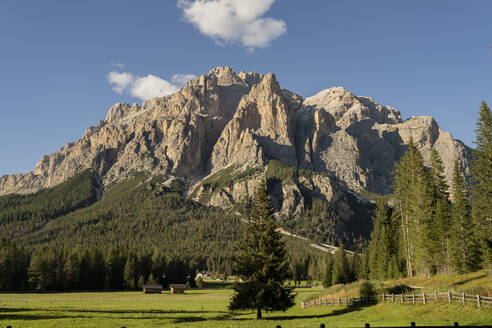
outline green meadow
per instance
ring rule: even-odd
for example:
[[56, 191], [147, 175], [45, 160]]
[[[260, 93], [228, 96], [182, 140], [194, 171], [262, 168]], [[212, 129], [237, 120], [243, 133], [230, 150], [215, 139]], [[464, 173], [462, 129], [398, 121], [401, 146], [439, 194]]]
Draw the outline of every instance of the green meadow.
[[231, 313], [226, 309], [231, 293], [231, 289], [215, 289], [189, 290], [183, 295], [172, 295], [168, 292], [158, 295], [145, 295], [140, 292], [108, 292], [13, 294], [0, 294], [0, 328], [10, 325], [14, 328], [45, 327], [204, 327], [275, 327], [279, 324], [283, 327], [319, 327], [322, 322], [328, 327], [361, 327], [367, 322], [374, 326], [386, 326], [409, 325], [412, 320], [419, 325], [451, 325], [456, 321], [463, 325], [479, 325], [492, 324], [492, 309], [478, 309], [471, 305], [448, 304], [443, 302], [426, 305], [403, 305], [381, 304], [364, 307], [345, 307], [321, 306], [304, 309], [300, 309], [300, 301], [324, 293], [323, 288], [298, 288], [297, 305], [286, 312], [267, 313], [264, 320], [256, 321], [254, 311], [248, 312]]

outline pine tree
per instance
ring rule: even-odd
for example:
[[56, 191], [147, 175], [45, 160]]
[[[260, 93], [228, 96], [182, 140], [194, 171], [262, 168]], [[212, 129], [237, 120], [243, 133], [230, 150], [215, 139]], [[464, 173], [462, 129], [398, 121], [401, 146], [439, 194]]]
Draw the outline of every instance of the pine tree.
[[391, 257], [393, 245], [392, 244], [392, 235], [389, 217], [389, 212], [382, 198], [379, 198], [376, 205], [373, 218], [373, 228], [369, 245], [369, 267], [370, 277], [373, 279], [382, 279], [387, 278], [388, 268], [388, 264]]
[[97, 248], [92, 248], [89, 252], [89, 271], [87, 276], [89, 280], [85, 284], [87, 289], [103, 289], [104, 287], [106, 275], [106, 266], [103, 253]]
[[333, 264], [333, 257], [331, 256], [330, 255], [327, 259], [327, 261], [324, 276], [322, 281], [323, 287], [327, 288], [331, 286], [332, 286], [332, 282]]
[[244, 281], [243, 283], [236, 283], [233, 287], [234, 292], [229, 305], [229, 310], [256, 310], [258, 319], [262, 318], [262, 310], [271, 311], [284, 311], [295, 304], [294, 300], [295, 296], [292, 289], [283, 285], [289, 276], [289, 264], [286, 252], [285, 243], [282, 239], [282, 235], [278, 232], [274, 216], [274, 208], [267, 193], [266, 181], [262, 179], [256, 192], [253, 207], [252, 218], [248, 223], [240, 243], [240, 252], [238, 258], [238, 266], [237, 271]]
[[106, 259], [107, 274], [106, 279], [105, 288], [115, 290], [123, 288], [123, 271], [126, 263], [124, 258], [121, 254], [121, 250], [116, 246], [112, 246], [108, 251]]
[[333, 267], [332, 280], [333, 285], [341, 283], [344, 284], [350, 281], [350, 269], [345, 250], [343, 244], [340, 244], [334, 255]]
[[433, 206], [431, 234], [429, 237], [430, 242], [428, 246], [432, 248], [433, 259], [438, 271], [450, 272], [450, 259], [451, 255], [450, 246], [450, 230], [449, 228], [451, 223], [450, 214], [450, 206], [448, 190], [449, 188], [445, 181], [444, 172], [444, 166], [439, 154], [435, 149], [433, 149], [430, 157], [431, 181]]
[[127, 256], [127, 260], [123, 272], [123, 278], [125, 282], [125, 286], [130, 290], [134, 290], [137, 285], [137, 273], [135, 256], [131, 254]]
[[71, 252], [68, 257], [66, 261], [64, 266], [65, 280], [65, 289], [71, 290], [72, 289], [81, 289], [81, 279], [80, 281], [81, 273], [81, 264], [82, 256], [80, 247], [75, 247]]
[[478, 246], [475, 242], [471, 218], [470, 207], [467, 197], [467, 193], [465, 183], [459, 168], [459, 164], [456, 160], [454, 167], [453, 175], [452, 194], [452, 242], [453, 247], [452, 254], [452, 263], [454, 270], [460, 273], [473, 271], [479, 269], [479, 261]]
[[432, 261], [432, 254], [427, 246], [429, 243], [429, 239], [432, 221], [432, 202], [430, 186], [430, 179], [425, 167], [422, 156], [413, 143], [412, 138], [408, 145], [408, 150], [402, 158], [396, 165], [395, 170], [394, 195], [400, 216], [400, 227], [403, 240], [402, 246], [406, 261], [407, 275], [411, 277], [417, 273], [429, 275], [431, 271]]
[[350, 280], [352, 281], [356, 281], [363, 278], [361, 278], [362, 264], [362, 258], [360, 255], [359, 250], [356, 250], [353, 254], [353, 255], [350, 259], [350, 271], [351, 275]]
[[153, 273], [151, 273], [148, 278], [147, 283], [151, 285], [155, 285], [159, 283], [158, 282], [156, 278], [154, 277]]
[[143, 288], [143, 287], [145, 284], [145, 280], [143, 276], [141, 275], [140, 274], [138, 281], [138, 288]]
[[12, 291], [13, 290], [22, 290], [26, 288], [27, 276], [27, 271], [29, 264], [29, 255], [22, 249], [17, 248], [17, 246], [9, 241], [4, 239], [0, 241], [0, 290]]
[[369, 279], [369, 274], [370, 270], [369, 263], [369, 254], [368, 247], [366, 247], [363, 251], [361, 255], [362, 260], [361, 261], [361, 269], [359, 275], [359, 279], [363, 279], [365, 280]]
[[478, 238], [481, 248], [484, 266], [491, 270], [492, 268], [492, 116], [491, 111], [485, 102], [482, 102], [477, 123], [476, 134], [476, 147], [473, 151], [473, 156], [471, 168], [472, 170], [472, 214], [475, 227], [475, 234]]

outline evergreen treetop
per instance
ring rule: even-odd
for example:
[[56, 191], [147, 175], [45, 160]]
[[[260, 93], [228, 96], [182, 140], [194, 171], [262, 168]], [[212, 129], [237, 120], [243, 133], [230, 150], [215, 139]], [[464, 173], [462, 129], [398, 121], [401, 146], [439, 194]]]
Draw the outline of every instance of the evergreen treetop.
[[460, 273], [473, 271], [479, 268], [479, 261], [478, 247], [475, 242], [474, 233], [474, 229], [471, 218], [471, 210], [468, 198], [465, 182], [460, 170], [458, 161], [455, 161], [453, 173], [452, 194], [452, 217], [453, 223], [452, 232], [453, 246], [452, 263], [455, 270]]
[[252, 214], [239, 245], [240, 250], [237, 261], [237, 272], [242, 278], [244, 282], [236, 283], [233, 287], [234, 292], [229, 305], [229, 310], [257, 310], [257, 320], [262, 318], [262, 310], [271, 311], [284, 311], [293, 306], [295, 295], [292, 289], [283, 285], [289, 277], [289, 264], [286, 252], [285, 243], [282, 239], [282, 235], [277, 230], [277, 226], [274, 216], [274, 209], [267, 192], [266, 181], [262, 180], [259, 185], [254, 198]]
[[484, 264], [490, 269], [492, 269], [492, 176], [492, 117], [491, 110], [485, 102], [482, 102], [480, 107], [479, 118], [477, 122], [476, 135], [476, 147], [473, 151], [472, 165], [471, 166], [472, 176], [471, 180], [472, 184], [472, 198], [471, 196], [473, 221], [477, 228], [476, 233], [480, 243]]

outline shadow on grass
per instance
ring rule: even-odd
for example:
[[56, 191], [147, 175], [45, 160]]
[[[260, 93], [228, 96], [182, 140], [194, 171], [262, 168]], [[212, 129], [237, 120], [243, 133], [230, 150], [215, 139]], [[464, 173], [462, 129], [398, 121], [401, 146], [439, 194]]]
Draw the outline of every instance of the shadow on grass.
[[[255, 321], [256, 319], [252, 317], [246, 318], [239, 318], [236, 316], [241, 316], [254, 314], [257, 312], [246, 312], [236, 313], [225, 311], [198, 311], [176, 310], [97, 310], [75, 309], [45, 309], [41, 310], [33, 309], [11, 308], [2, 308], [2, 310], [8, 313], [0, 313], [0, 320], [22, 320], [26, 321], [43, 320], [70, 319], [91, 319], [106, 318], [116, 320], [143, 320], [147, 319], [158, 320], [168, 320], [175, 324], [190, 322], [213, 321]], [[363, 305], [352, 305], [341, 309], [337, 309], [325, 314], [315, 314], [275, 316], [268, 316], [263, 318], [263, 320], [270, 321], [276, 321], [295, 320], [324, 318], [336, 316], [362, 310], [363, 307], [374, 305], [375, 304], [365, 304]], [[37, 314], [28, 312], [40, 312], [38, 311], [51, 312], [53, 315], [45, 314]], [[192, 314], [218, 314], [214, 316], [201, 316]], [[95, 316], [89, 314], [101, 314]], [[168, 316], [174, 314], [179, 316]], [[185, 314], [182, 316], [178, 315]]]
[[64, 315], [49, 315], [29, 314], [0, 314], [0, 320], [21, 320], [25, 321], [40, 320], [46, 320], [67, 319], [93, 319], [95, 318], [90, 316]]
[[175, 318], [173, 319], [173, 323], [177, 324], [181, 323], [190, 322], [196, 322], [205, 321], [208, 319], [201, 317], [191, 316], [187, 316], [185, 317], [181, 317]]
[[207, 318], [200, 316], [128, 316], [97, 316], [69, 314], [62, 314], [68, 311], [58, 311], [59, 313], [53, 313], [52, 315], [40, 314], [18, 313], [14, 313], [0, 314], [0, 320], [13, 320], [31, 321], [44, 320], [75, 319], [86, 319], [91, 320], [106, 318], [104, 319], [119, 320], [163, 320], [170, 321], [176, 324], [180, 323], [191, 322], [196, 322], [205, 321], [210, 319], [215, 320], [217, 317]]
[[[354, 305], [341, 309], [333, 310], [332, 312], [324, 314], [315, 314], [297, 315], [275, 316], [269, 317], [265, 317], [264, 320], [275, 320], [277, 321], [282, 320], [286, 320], [309, 319], [324, 318], [329, 317], [336, 316], [362, 310], [362, 308], [367, 307], [365, 306], [358, 305]], [[370, 304], [366, 305], [369, 306], [374, 304]]]
[[486, 274], [482, 274], [484, 275], [481, 275], [467, 279], [454, 283], [453, 286], [459, 286], [474, 280], [477, 280], [488, 276]]
[[51, 312], [56, 312], [79, 313], [89, 313], [112, 314], [193, 314], [218, 313], [227, 314], [230, 312], [224, 311], [210, 311], [198, 310], [194, 311], [184, 310], [99, 310], [77, 309], [73, 308], [69, 309], [40, 309], [18, 308], [1, 308], [0, 312]]

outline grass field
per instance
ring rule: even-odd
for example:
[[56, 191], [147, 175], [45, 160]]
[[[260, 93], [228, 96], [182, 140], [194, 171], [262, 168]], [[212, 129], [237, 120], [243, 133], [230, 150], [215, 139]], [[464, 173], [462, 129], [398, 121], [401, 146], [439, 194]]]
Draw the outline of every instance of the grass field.
[[[10, 325], [14, 328], [43, 327], [208, 327], [275, 327], [279, 324], [283, 327], [319, 327], [322, 322], [328, 327], [362, 327], [367, 321], [373, 325], [387, 326], [408, 325], [412, 320], [418, 324], [435, 325], [451, 324], [456, 321], [463, 325], [479, 325], [492, 324], [492, 309], [477, 309], [473, 306], [449, 305], [445, 303], [439, 303], [428, 305], [399, 305], [381, 304], [358, 308], [334, 307], [315, 307], [302, 310], [298, 304], [286, 312], [265, 314], [265, 320], [256, 321], [254, 312], [230, 313], [226, 311], [231, 289], [216, 289], [190, 290], [184, 295], [172, 295], [167, 292], [160, 295], [145, 295], [139, 292], [56, 293], [46, 294], [0, 294], [0, 328]], [[322, 288], [298, 288], [298, 302], [322, 292]]]

